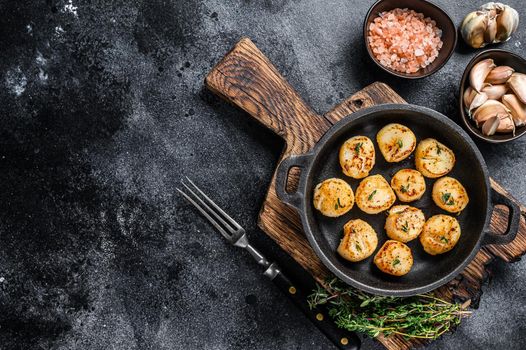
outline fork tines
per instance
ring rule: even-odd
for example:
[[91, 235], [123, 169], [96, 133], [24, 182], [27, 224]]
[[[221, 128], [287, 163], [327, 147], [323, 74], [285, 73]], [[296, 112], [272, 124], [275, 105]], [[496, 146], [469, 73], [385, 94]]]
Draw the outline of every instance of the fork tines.
[[230, 241], [237, 238], [235, 234], [242, 230], [242, 227], [233, 219], [227, 214], [187, 177], [186, 180], [191, 186], [186, 185], [185, 180], [181, 181], [182, 185], [184, 186], [188, 193], [178, 188], [177, 189], [187, 200], [199, 210], [202, 215], [206, 217], [217, 230], [219, 230], [222, 235]]

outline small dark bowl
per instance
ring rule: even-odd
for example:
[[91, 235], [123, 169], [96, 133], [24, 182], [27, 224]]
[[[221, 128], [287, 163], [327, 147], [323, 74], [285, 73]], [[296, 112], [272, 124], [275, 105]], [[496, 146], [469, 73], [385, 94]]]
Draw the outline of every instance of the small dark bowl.
[[496, 65], [506, 65], [512, 67], [516, 72], [526, 73], [526, 60], [520, 56], [512, 52], [500, 49], [489, 49], [478, 54], [468, 64], [463, 74], [460, 84], [459, 106], [460, 110], [461, 118], [466, 127], [470, 133], [483, 140], [492, 143], [504, 143], [518, 138], [522, 136], [526, 133], [526, 126], [522, 126], [517, 128], [514, 136], [512, 133], [500, 134], [495, 134], [491, 136], [483, 135], [481, 129], [477, 128], [474, 122], [467, 114], [464, 109], [463, 94], [465, 89], [469, 87], [469, 74], [474, 65], [483, 59], [492, 58]]
[[[449, 59], [452, 55], [457, 42], [457, 29], [451, 17], [442, 9], [433, 3], [423, 0], [378, 0], [369, 10], [364, 21], [363, 34], [366, 48], [369, 55], [374, 62], [383, 70], [398, 77], [410, 79], [419, 79], [431, 75], [440, 69]], [[405, 73], [396, 71], [383, 66], [374, 56], [367, 39], [369, 26], [374, 19], [382, 12], [391, 10], [396, 8], [407, 8], [423, 14], [428, 17], [436, 21], [438, 28], [442, 30], [442, 35], [443, 47], [441, 48], [437, 57], [430, 65], [414, 73]]]

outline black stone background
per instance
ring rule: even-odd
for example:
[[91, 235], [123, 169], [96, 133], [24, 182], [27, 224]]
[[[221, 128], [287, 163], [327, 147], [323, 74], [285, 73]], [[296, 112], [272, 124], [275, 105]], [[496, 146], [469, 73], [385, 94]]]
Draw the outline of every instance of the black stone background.
[[[457, 86], [464, 67], [475, 52], [461, 47], [441, 72], [417, 82], [394, 79], [373, 66], [365, 54], [361, 34], [361, 23], [372, 1], [228, 0], [193, 1], [175, 0], [64, 0], [60, 1], [2, 0], [0, 4], [0, 131], [0, 349], [331, 349], [330, 343], [264, 278], [252, 259], [227, 245], [213, 230], [174, 190], [185, 174], [212, 193], [214, 198], [245, 227], [251, 240], [287, 268], [295, 269], [289, 258], [255, 226], [258, 212], [283, 143], [240, 111], [203, 90], [203, 77], [241, 36], [250, 36], [312, 107], [321, 113], [376, 79], [389, 83], [409, 102], [433, 108], [457, 120]], [[523, 349], [526, 331], [524, 262], [493, 265], [493, 279], [485, 290], [479, 310], [452, 335], [448, 335], [431, 345], [430, 349]], [[493, 176], [520, 200], [526, 203], [525, 138], [505, 145], [479, 144]], [[450, 11], [457, 25], [476, 4], [447, 0], [439, 2]], [[525, 24], [521, 24], [519, 33], [501, 47], [523, 54], [526, 43]], [[510, 1], [526, 19], [523, 0]], [[373, 341], [365, 340], [364, 348], [380, 348]]]

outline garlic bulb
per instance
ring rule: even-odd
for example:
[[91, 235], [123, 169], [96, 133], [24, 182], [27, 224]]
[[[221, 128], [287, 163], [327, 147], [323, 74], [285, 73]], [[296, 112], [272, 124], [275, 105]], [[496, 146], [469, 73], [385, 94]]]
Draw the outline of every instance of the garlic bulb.
[[519, 15], [517, 11], [510, 6], [500, 3], [491, 2], [481, 6], [478, 10], [470, 13], [465, 17], [461, 25], [461, 34], [465, 42], [474, 48], [481, 48], [488, 44], [507, 41], [517, 29], [519, 21]]

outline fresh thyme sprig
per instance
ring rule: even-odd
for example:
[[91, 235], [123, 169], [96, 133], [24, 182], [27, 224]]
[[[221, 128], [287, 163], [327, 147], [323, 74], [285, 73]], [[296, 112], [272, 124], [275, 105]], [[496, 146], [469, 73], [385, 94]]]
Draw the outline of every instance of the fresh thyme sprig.
[[416, 338], [433, 340], [460, 324], [462, 318], [467, 317], [471, 312], [466, 310], [467, 304], [451, 303], [436, 297], [431, 294], [423, 294], [412, 297], [389, 297], [372, 295], [344, 285], [341, 281], [336, 278], [327, 282], [325, 287], [319, 286], [309, 297], [309, 304], [311, 308], [324, 304], [328, 304], [329, 314], [334, 320], [338, 327], [366, 334], [374, 338], [381, 334], [385, 336], [396, 334], [408, 338]]

